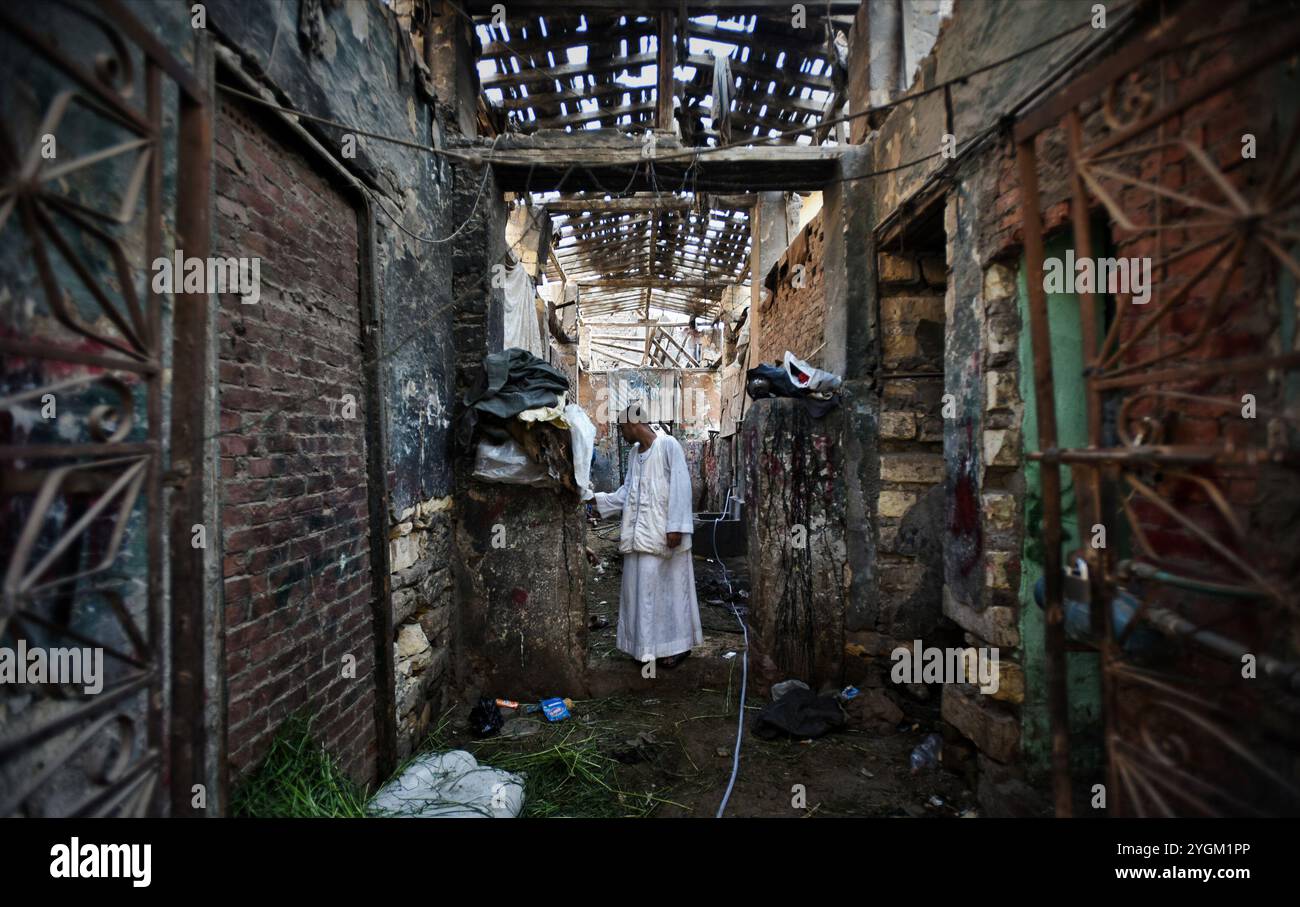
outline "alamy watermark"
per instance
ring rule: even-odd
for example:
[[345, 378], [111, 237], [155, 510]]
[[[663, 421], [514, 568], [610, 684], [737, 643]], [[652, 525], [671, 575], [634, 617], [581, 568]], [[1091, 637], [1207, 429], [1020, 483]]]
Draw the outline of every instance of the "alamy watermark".
[[1043, 288], [1046, 293], [1066, 294], [1104, 292], [1111, 295], [1127, 294], [1134, 305], [1145, 305], [1151, 298], [1152, 282], [1151, 277], [1152, 263], [1150, 257], [1116, 258], [1076, 258], [1072, 250], [1067, 250], [1063, 258], [1045, 259], [1043, 271]]
[[109, 844], [83, 843], [76, 837], [71, 837], [69, 844], [55, 844], [50, 851], [51, 861], [50, 872], [51, 878], [122, 878], [131, 880], [134, 888], [148, 887], [151, 883], [151, 844]]
[[15, 648], [0, 645], [0, 684], [44, 684], [81, 686], [87, 695], [97, 695], [103, 688], [103, 664], [104, 652], [102, 648], [52, 647], [28, 647], [25, 640], [19, 639]]
[[172, 294], [179, 292], [187, 294], [234, 293], [239, 295], [243, 304], [256, 304], [260, 299], [260, 258], [239, 258], [231, 257], [187, 258], [182, 250], [177, 249], [172, 258], [158, 257], [152, 264], [153, 277], [152, 290], [159, 294]]
[[914, 639], [911, 647], [899, 646], [892, 651], [890, 657], [894, 664], [891, 670], [891, 680], [896, 684], [971, 683], [977, 684], [981, 693], [992, 695], [1000, 689], [999, 670], [999, 649], [995, 647], [941, 648], [923, 646], [921, 639]]

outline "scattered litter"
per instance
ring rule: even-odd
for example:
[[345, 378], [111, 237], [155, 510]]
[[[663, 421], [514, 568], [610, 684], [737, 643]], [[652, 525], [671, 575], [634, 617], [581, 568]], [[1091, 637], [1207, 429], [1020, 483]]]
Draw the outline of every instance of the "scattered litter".
[[845, 687], [840, 693], [838, 698], [839, 698], [841, 702], [847, 702], [852, 700], [858, 696], [861, 692], [855, 687], [850, 685]]
[[722, 657], [729, 660], [736, 657], [738, 653], [735, 651], [729, 651], [724, 653]]
[[537, 721], [522, 717], [516, 717], [505, 721], [500, 731], [501, 737], [517, 739], [531, 736], [541, 731], [542, 727]]
[[958, 818], [968, 819], [969, 818], [980, 818], [977, 810], [970, 808], [966, 808], [959, 813]]
[[913, 774], [937, 767], [941, 761], [942, 755], [942, 739], [939, 734], [931, 733], [924, 738], [921, 743], [912, 752], [910, 758], [911, 770]]
[[548, 721], [555, 722], [561, 721], [570, 716], [569, 706], [571, 705], [571, 701], [566, 699], [556, 698], [541, 701], [541, 709]]
[[478, 763], [469, 752], [455, 750], [444, 753], [427, 755], [414, 761], [395, 779], [380, 790], [367, 806], [368, 812], [375, 816], [421, 818], [514, 818], [521, 813], [524, 801], [524, 784], [519, 776]]
[[773, 685], [771, 689], [771, 696], [774, 702], [780, 699], [791, 691], [795, 689], [810, 690], [809, 686], [802, 681], [795, 679], [791, 679]]
[[500, 708], [519, 709], [521, 705], [517, 702], [512, 700], [501, 698], [495, 699], [495, 704]]
[[609, 619], [603, 615], [592, 615], [589, 620], [589, 629], [601, 629], [609, 627]]
[[932, 795], [928, 801], [929, 805], [936, 807], [941, 807], [944, 805], [944, 801], [936, 795]]
[[859, 771], [864, 776], [869, 779], [874, 779], [875, 777], [874, 773], [862, 767]]
[[716, 755], [722, 758], [727, 758], [731, 756], [731, 751], [726, 747], [718, 746], [715, 751]]
[[503, 717], [498, 706], [494, 700], [482, 696], [475, 707], [471, 710], [469, 718], [469, 728], [472, 734], [479, 738], [491, 737], [499, 731], [503, 723]]
[[615, 750], [612, 754], [613, 758], [624, 764], [632, 764], [644, 761], [650, 761], [653, 754], [653, 748], [659, 743], [650, 732], [641, 731], [634, 738], [624, 741], [620, 748]]

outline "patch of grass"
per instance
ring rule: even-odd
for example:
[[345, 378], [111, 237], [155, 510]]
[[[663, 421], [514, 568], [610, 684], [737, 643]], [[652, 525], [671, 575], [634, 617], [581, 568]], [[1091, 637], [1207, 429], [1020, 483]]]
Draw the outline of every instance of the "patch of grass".
[[265, 757], [235, 788], [232, 794], [232, 811], [236, 817], [261, 818], [359, 818], [365, 816], [367, 791], [348, 777], [311, 734], [311, 716], [300, 714], [288, 718], [278, 731]]

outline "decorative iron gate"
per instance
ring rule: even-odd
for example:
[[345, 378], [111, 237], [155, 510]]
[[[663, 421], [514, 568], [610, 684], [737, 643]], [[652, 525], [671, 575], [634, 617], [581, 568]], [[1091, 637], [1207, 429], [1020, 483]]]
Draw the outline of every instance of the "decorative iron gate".
[[[3, 597], [0, 601], [0, 642], [21, 672], [0, 686], [0, 815], [132, 815], [165, 812], [172, 751], [169, 707], [176, 689], [168, 660], [177, 604], [164, 587], [167, 534], [163, 475], [170, 441], [167, 393], [202, 395], [184, 379], [169, 384], [172, 322], [152, 279], [151, 262], [173, 254], [164, 233], [188, 237], [185, 255], [206, 255], [206, 106], [200, 84], [115, 0], [98, 4], [59, 3], [0, 5], [0, 215], [0, 297], [5, 318], [0, 343], [5, 365], [0, 395], [0, 464], [3, 468]], [[207, 297], [178, 292], [174, 305], [203, 310]], [[177, 216], [168, 226], [163, 203], [173, 184]]]
[[[1248, 98], [1300, 49], [1300, 27], [1280, 11], [1244, 3], [1231, 7], [1198, 0], [1176, 8], [1023, 118], [1015, 130], [1021, 179], [1039, 434], [1046, 552], [1047, 644], [1056, 810], [1062, 816], [1072, 811], [1065, 675], [1066, 613], [1070, 600], [1087, 601], [1091, 634], [1101, 652], [1107, 808], [1112, 816], [1300, 813], [1296, 754], [1300, 749], [1299, 594], [1297, 590], [1297, 351], [1293, 320], [1296, 226], [1300, 211], [1300, 120], [1279, 131]], [[1044, 258], [1037, 145], [1062, 142], [1062, 127], [1076, 256], [1095, 261], [1089, 209], [1101, 208], [1110, 223], [1116, 255], [1150, 259], [1153, 290], [1148, 302], [1121, 290], [1109, 306], [1102, 292], [1080, 292], [1089, 443], [1085, 449], [1058, 449]], [[1101, 526], [1110, 534], [1104, 548], [1090, 545], [1083, 531], [1087, 578], [1063, 576], [1060, 464], [1073, 470], [1081, 527]], [[1255, 128], [1233, 130], [1234, 112]], [[1248, 156], [1252, 136], [1258, 143], [1258, 158]]]

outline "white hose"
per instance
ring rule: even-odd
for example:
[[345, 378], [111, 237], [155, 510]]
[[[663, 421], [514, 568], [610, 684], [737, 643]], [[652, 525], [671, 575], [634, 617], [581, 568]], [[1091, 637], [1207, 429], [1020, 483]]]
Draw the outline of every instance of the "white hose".
[[733, 759], [733, 766], [730, 779], [715, 818], [722, 818], [737, 778], [744, 725], [744, 714], [747, 686], [748, 641], [746, 625], [731, 599], [733, 594], [726, 567], [718, 552], [716, 538], [718, 524], [724, 514], [728, 513], [731, 499], [731, 489], [728, 488], [723, 510], [714, 521], [712, 538], [715, 557], [722, 568], [724, 580], [728, 591], [728, 604], [741, 627], [744, 646], [742, 650], [742, 683], [738, 708], [738, 727]]

